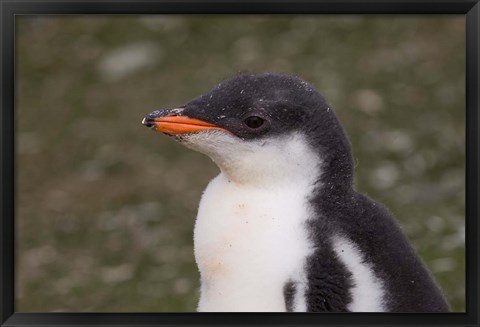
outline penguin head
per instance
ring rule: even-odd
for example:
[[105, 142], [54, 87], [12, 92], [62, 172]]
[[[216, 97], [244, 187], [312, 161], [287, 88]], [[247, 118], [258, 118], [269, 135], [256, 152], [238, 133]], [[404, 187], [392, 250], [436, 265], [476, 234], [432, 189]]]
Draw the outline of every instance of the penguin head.
[[328, 167], [337, 157], [350, 158], [350, 145], [335, 115], [321, 95], [309, 84], [299, 78], [281, 74], [265, 73], [263, 74], [241, 74], [219, 84], [207, 93], [196, 98], [178, 108], [157, 110], [147, 115], [142, 122], [145, 126], [173, 137], [185, 146], [208, 155], [228, 177], [240, 182], [251, 180], [259, 181], [266, 179], [281, 181], [283, 176], [288, 175], [292, 178], [318, 173], [321, 167]]

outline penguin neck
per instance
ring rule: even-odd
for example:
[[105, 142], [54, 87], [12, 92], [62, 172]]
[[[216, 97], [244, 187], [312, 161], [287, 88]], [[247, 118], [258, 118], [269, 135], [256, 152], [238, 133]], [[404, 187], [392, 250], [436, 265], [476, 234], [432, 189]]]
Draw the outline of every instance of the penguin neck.
[[335, 153], [332, 157], [325, 161], [323, 168], [324, 172], [323, 172], [321, 180], [324, 188], [329, 190], [330, 196], [337, 194], [341, 195], [348, 194], [353, 188], [353, 162], [349, 152], [343, 152], [341, 153]]
[[305, 184], [305, 186], [312, 186], [320, 178], [321, 172], [321, 159], [314, 150], [310, 147], [306, 141], [305, 137], [297, 133], [284, 136], [262, 140], [248, 142], [242, 146], [234, 147], [220, 153], [213, 153], [209, 154], [227, 180], [238, 185], [248, 187], [265, 188], [290, 187], [296, 184]]
[[[351, 145], [343, 127], [335, 116], [330, 110], [329, 115], [320, 117], [321, 119], [326, 121], [323, 124], [328, 124], [330, 128], [319, 129], [318, 126], [323, 126], [321, 122], [312, 123], [313, 128], [307, 129], [307, 133], [311, 146], [317, 150], [322, 160], [322, 174], [319, 183], [322, 187], [317, 190], [315, 196], [325, 197], [329, 199], [337, 199], [340, 197], [348, 196], [353, 190], [353, 177], [354, 169]], [[312, 121], [316, 120], [312, 118]]]

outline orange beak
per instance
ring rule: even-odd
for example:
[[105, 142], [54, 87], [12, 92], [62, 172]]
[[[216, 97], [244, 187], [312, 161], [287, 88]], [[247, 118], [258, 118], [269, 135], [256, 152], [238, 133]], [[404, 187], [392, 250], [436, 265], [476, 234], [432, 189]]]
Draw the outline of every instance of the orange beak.
[[183, 134], [196, 132], [200, 131], [213, 129], [220, 130], [224, 130], [224, 129], [216, 125], [200, 120], [183, 116], [165, 116], [165, 117], [149, 119], [148, 121], [145, 119], [141, 122], [148, 127], [152, 127], [155, 131], [173, 135]]

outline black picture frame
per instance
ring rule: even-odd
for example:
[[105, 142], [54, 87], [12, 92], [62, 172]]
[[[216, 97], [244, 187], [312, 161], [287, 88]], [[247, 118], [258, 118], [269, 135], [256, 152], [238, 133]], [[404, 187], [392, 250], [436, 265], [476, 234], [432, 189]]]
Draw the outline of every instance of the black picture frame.
[[[405, 326], [409, 325], [442, 326], [479, 326], [479, 298], [480, 290], [478, 281], [479, 269], [479, 200], [479, 121], [480, 68], [479, 64], [480, 38], [480, 5], [478, 0], [439, 0], [429, 1], [393, 0], [371, 0], [367, 1], [341, 0], [271, 0], [245, 1], [237, 0], [137, 1], [133, 0], [119, 1], [66, 1], [47, 1], [0, 0], [1, 31], [1, 79], [0, 96], [1, 100], [0, 161], [0, 183], [1, 187], [0, 202], [1, 217], [0, 230], [1, 239], [0, 276], [1, 284], [0, 307], [0, 326], [122, 326], [253, 325], [295, 326], [300, 325], [344, 326], [356, 325], [373, 326]], [[463, 14], [466, 18], [466, 233], [466, 313], [414, 314], [357, 313], [348, 314], [203, 313], [199, 314], [185, 313], [25, 313], [15, 312], [15, 270], [15, 157], [14, 153], [15, 137], [14, 115], [15, 73], [15, 16], [34, 14], [38, 15], [105, 14], [318, 14]]]

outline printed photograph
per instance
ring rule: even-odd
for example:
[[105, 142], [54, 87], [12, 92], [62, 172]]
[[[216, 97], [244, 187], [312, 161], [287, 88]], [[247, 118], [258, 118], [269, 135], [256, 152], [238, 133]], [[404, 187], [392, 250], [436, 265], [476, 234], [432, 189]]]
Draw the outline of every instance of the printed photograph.
[[465, 16], [327, 15], [225, 15], [33, 16], [16, 17], [15, 110], [16, 190], [16, 311], [21, 312], [448, 312], [465, 312]]

